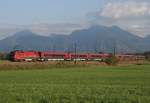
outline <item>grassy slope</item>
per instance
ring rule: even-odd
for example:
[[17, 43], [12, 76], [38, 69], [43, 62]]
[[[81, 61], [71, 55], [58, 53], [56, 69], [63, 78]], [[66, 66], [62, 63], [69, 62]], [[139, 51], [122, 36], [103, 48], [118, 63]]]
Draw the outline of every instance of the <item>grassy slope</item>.
[[61, 69], [39, 70], [26, 70], [20, 71], [22, 70], [14, 71], [0, 71], [0, 103], [49, 103], [50, 101], [53, 103], [109, 103], [150, 103], [150, 65], [140, 65], [140, 66], [108, 67], [106, 66], [102, 67], [98, 67], [81, 68], [83, 67], [77, 68]]

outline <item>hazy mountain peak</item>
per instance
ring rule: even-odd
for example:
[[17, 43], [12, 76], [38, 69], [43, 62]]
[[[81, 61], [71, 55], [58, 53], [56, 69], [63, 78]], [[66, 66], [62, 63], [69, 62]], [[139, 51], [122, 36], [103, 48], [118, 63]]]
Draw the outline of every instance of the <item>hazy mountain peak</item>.
[[121, 28], [115, 25], [113, 25], [109, 28], [118, 29], [120, 30]]
[[18, 32], [17, 32], [13, 35], [16, 37], [24, 37], [28, 36], [37, 35], [32, 32], [33, 31], [27, 30], [23, 30]]

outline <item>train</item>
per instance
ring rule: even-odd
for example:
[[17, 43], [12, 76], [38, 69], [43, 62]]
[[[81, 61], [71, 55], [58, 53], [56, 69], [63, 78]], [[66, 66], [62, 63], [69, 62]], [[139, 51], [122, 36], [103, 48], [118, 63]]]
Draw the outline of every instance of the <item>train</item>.
[[60, 52], [44, 51], [26, 51], [18, 50], [16, 51], [12, 51], [10, 54], [10, 60], [13, 61], [19, 62], [20, 61], [75, 61], [73, 60], [82, 61], [101, 61], [105, 59], [110, 57], [110, 54], [104, 53], [74, 53], [64, 52]]
[[[30, 61], [28, 62], [43, 61], [105, 61], [106, 59], [111, 57], [113, 55], [109, 53], [77, 53], [65, 52], [61, 52], [45, 51], [29, 51], [21, 50], [18, 50], [10, 52], [10, 56], [9, 56], [11, 61], [17, 62]], [[143, 60], [145, 57], [143, 55], [127, 54], [116, 54], [116, 57], [118, 57], [120, 61], [131, 60]]]

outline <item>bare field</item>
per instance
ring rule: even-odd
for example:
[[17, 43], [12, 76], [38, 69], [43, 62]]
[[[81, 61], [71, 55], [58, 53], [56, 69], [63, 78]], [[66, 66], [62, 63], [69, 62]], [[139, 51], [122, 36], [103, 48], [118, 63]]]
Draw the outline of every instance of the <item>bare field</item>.
[[96, 65], [94, 66], [99, 65], [107, 65], [103, 62], [91, 62], [81, 61], [83, 62], [79, 61], [81, 62], [77, 61], [76, 63], [72, 61], [56, 61], [40, 62], [15, 62], [5, 61], [1, 61], [0, 66], [0, 70], [9, 70], [24, 69], [32, 69], [30, 68], [35, 69], [46, 69], [50, 68], [48, 69], [55, 68], [60, 68], [75, 67], [82, 67], [91, 66]]
[[[4, 61], [0, 61], [0, 70], [11, 70], [24, 69], [22, 70], [27, 69], [44, 69], [59, 68], [77, 67], [82, 67], [97, 66], [108, 66], [107, 64], [103, 62], [93, 61], [77, 61], [76, 63], [73, 61], [55, 61], [39, 62], [16, 62]], [[149, 62], [145, 61], [123, 61], [125, 62], [120, 62], [117, 64], [118, 66], [127, 65], [134, 65], [132, 64], [139, 65], [150, 64]]]

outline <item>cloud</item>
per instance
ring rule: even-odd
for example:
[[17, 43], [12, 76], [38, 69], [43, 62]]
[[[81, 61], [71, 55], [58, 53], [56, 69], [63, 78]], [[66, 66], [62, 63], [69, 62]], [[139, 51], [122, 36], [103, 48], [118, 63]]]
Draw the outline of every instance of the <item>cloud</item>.
[[69, 34], [75, 30], [84, 29], [82, 28], [87, 28], [87, 25], [85, 24], [44, 24], [46, 23], [39, 24], [23, 25], [12, 25], [3, 23], [3, 25], [1, 22], [0, 27], [0, 40], [5, 38], [11, 36], [17, 32], [24, 30], [29, 30], [38, 35], [46, 36], [50, 36], [52, 34], [60, 34], [58, 35], [63, 34], [65, 35]]
[[48, 36], [52, 34], [70, 34], [72, 31], [80, 29], [85, 28], [85, 25], [83, 24], [37, 24], [33, 25], [29, 25], [26, 27], [24, 28], [27, 28], [35, 33], [40, 34], [38, 35]]
[[103, 9], [103, 10], [98, 13], [99, 16], [108, 17], [108, 18], [117, 19], [121, 19], [133, 17], [141, 17], [150, 16], [150, 4], [149, 4], [145, 2], [141, 3], [133, 2], [128, 2], [124, 3], [108, 3]]
[[10, 36], [14, 34], [19, 31], [23, 30], [23, 28], [19, 26], [11, 24], [0, 23], [0, 40]]
[[124, 29], [128, 30], [139, 35], [140, 36], [144, 36], [149, 33], [150, 33], [150, 2], [149, 2], [146, 0], [142, 2], [137, 0], [131, 0], [133, 1], [120, 2], [114, 1], [116, 2], [109, 2], [105, 5], [104, 6], [100, 11], [96, 12], [92, 19], [91, 18], [91, 23], [94, 23], [104, 25], [117, 25], [123, 28]]

